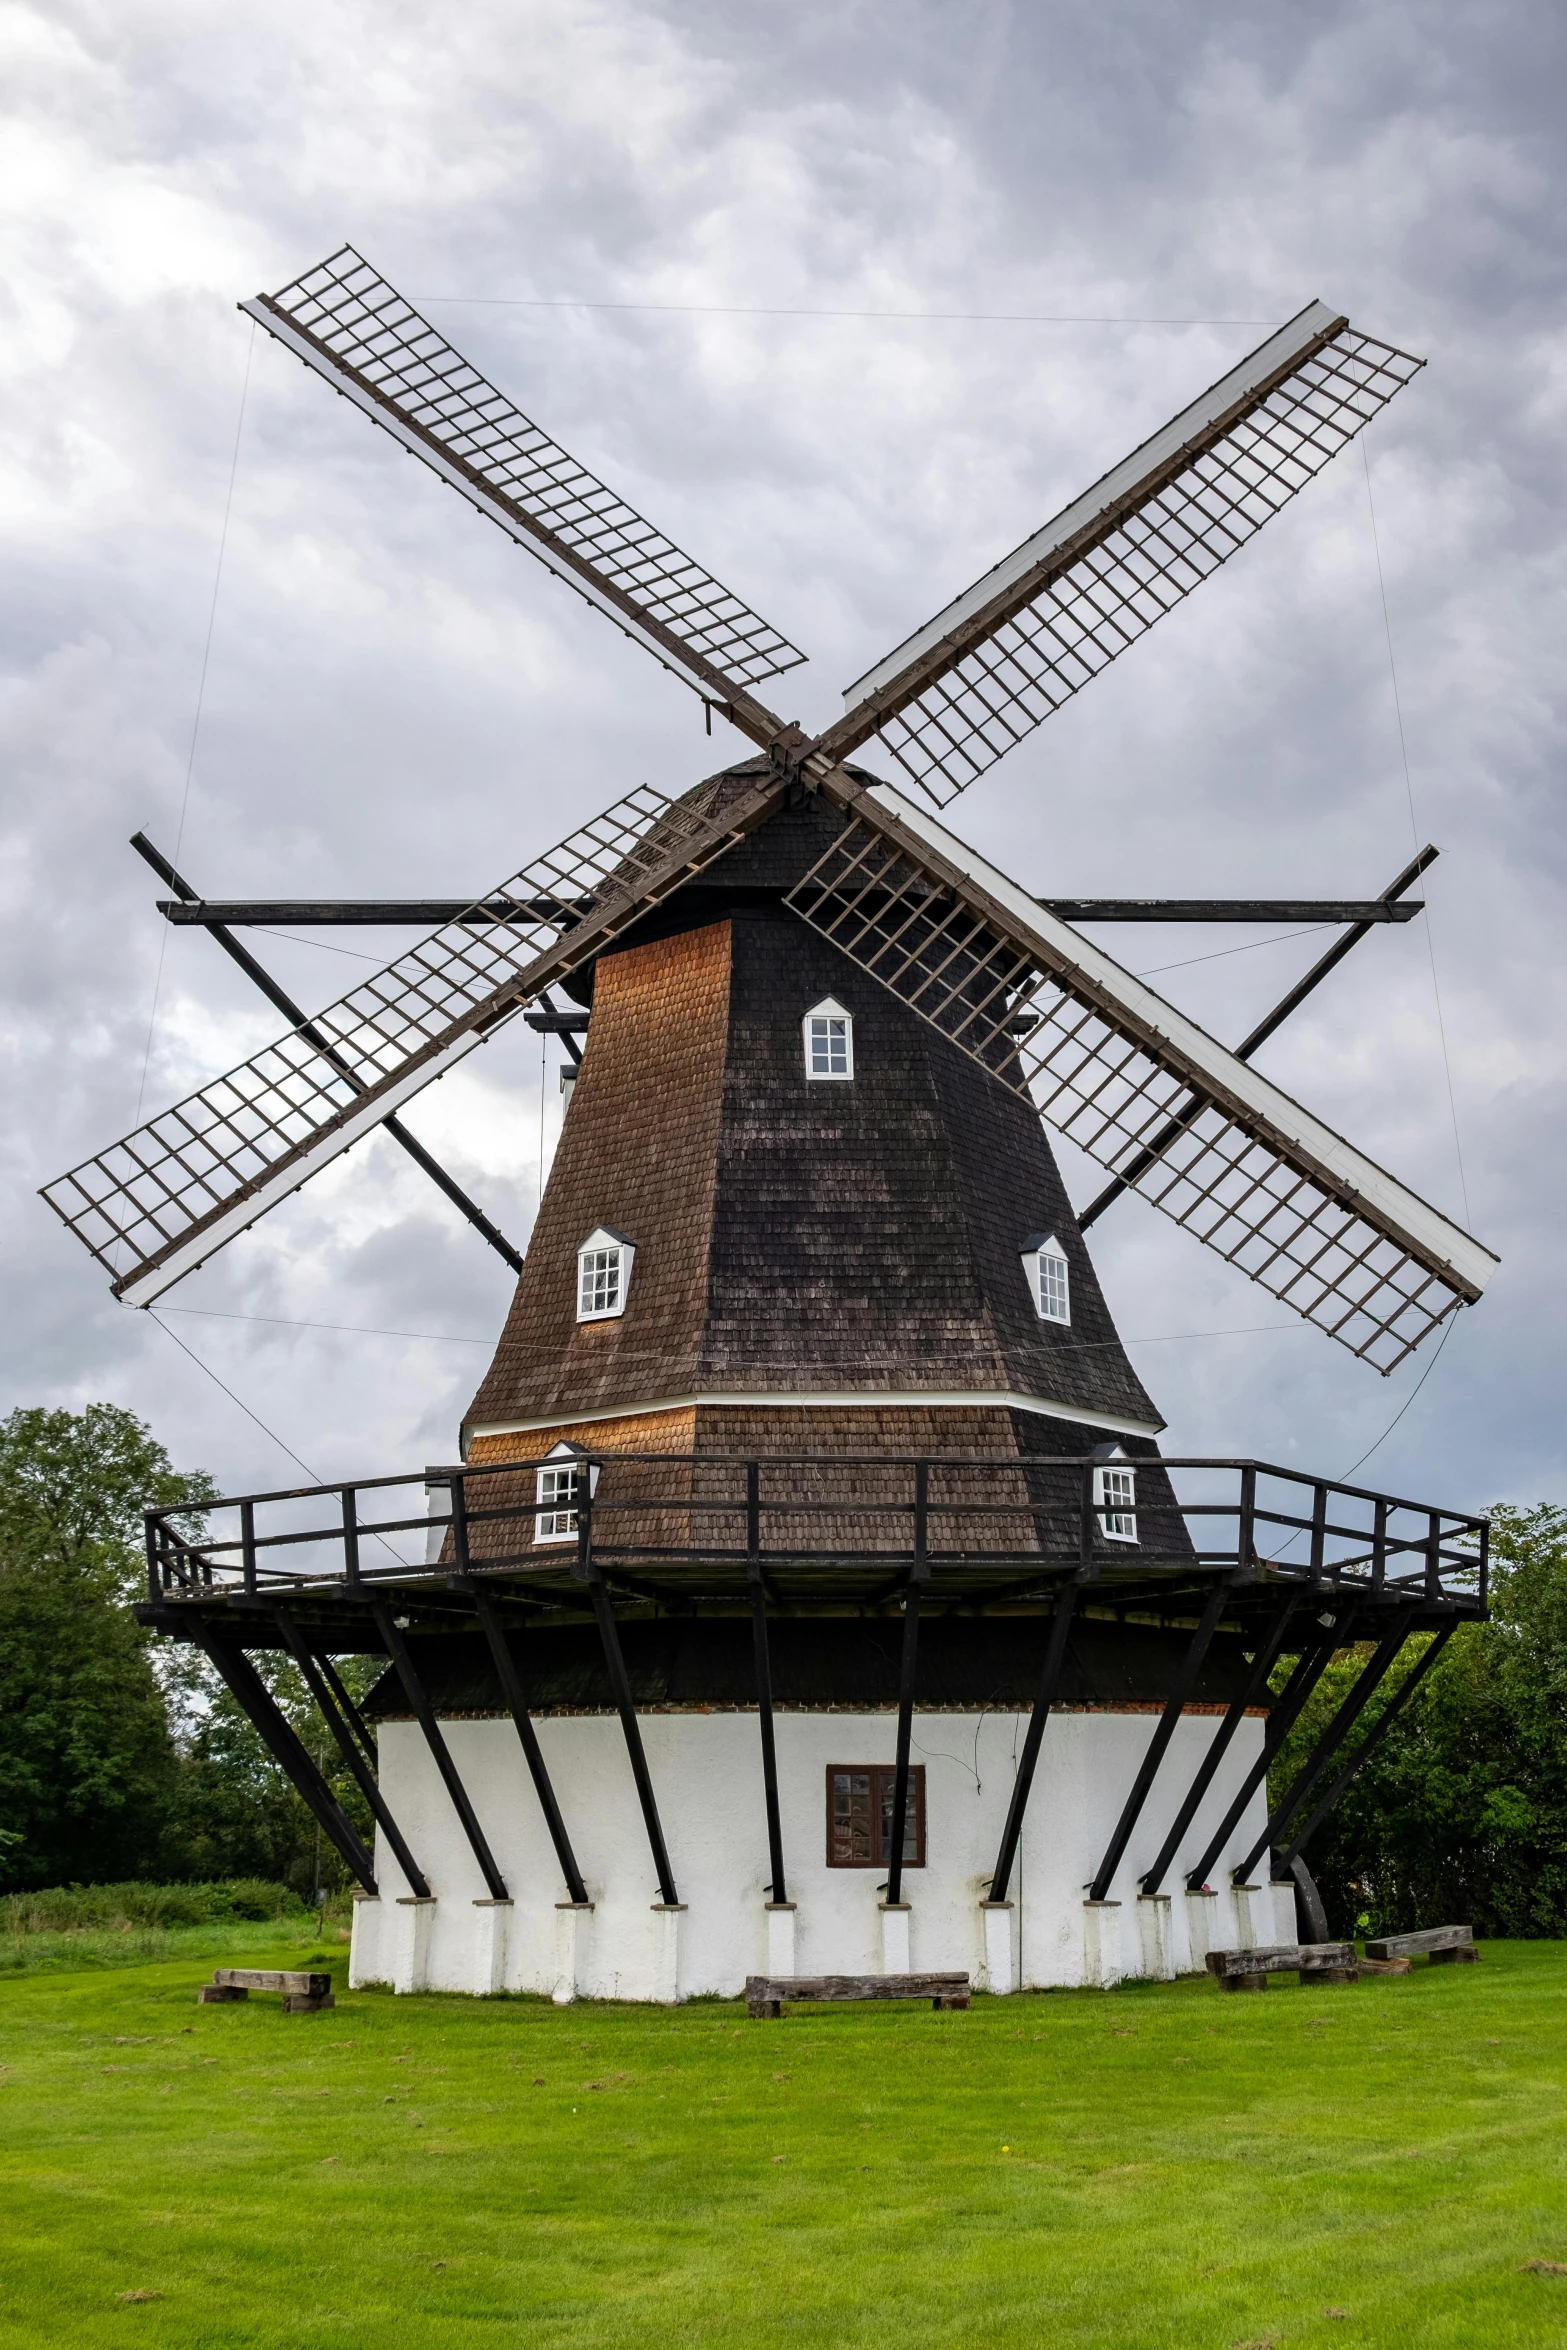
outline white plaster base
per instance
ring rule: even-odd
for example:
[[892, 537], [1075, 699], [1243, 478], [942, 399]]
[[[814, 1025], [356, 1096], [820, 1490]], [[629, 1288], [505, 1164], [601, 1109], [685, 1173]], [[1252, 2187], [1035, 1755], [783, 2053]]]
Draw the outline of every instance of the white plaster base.
[[882, 1902], [879, 1906], [882, 1920], [882, 1972], [889, 1974], [906, 1974], [911, 1971], [910, 1938], [911, 1904]]
[[785, 1902], [766, 1904], [767, 1934], [767, 1974], [774, 1976], [792, 1976], [797, 1973], [796, 1954], [796, 1925], [797, 1903]]
[[[619, 1721], [612, 1713], [539, 1717], [539, 1741], [586, 1875], [591, 1908], [558, 1910], [559, 1866], [512, 1723], [507, 1717], [447, 1718], [442, 1731], [513, 1900], [505, 1937], [503, 1988], [562, 1999], [649, 2000], [741, 1994], [747, 1974], [779, 1971], [772, 1939], [793, 1926], [789, 1972], [810, 1975], [929, 1969], [989, 1974], [993, 1925], [975, 1914], [995, 1864], [1027, 1715], [923, 1712], [914, 1725], [926, 1774], [926, 1866], [904, 1870], [903, 1889], [919, 1918], [878, 1909], [876, 1872], [827, 1866], [824, 1809], [828, 1768], [895, 1760], [896, 1713], [775, 1713], [783, 1844], [796, 1911], [774, 1913], [756, 1712], [644, 1712], [642, 1737], [685, 1917], [649, 1919], [655, 1892], [646, 1833]], [[1048, 1722], [1011, 1884], [1011, 1984], [1020, 1990], [1117, 1980], [1142, 1964], [1132, 1928], [1138, 1888], [1213, 1737], [1211, 1716], [1182, 1720], [1109, 1894], [1124, 1910], [1107, 1911], [1088, 1945], [1082, 1887], [1093, 1878], [1155, 1724], [1150, 1714], [1063, 1713]], [[383, 1837], [375, 1849], [383, 1900], [357, 1902], [351, 1963], [355, 1982], [396, 1982], [461, 1993], [476, 1988], [474, 1902], [488, 1890], [416, 1723], [391, 1718], [377, 1731], [381, 1788], [439, 1903], [419, 1913], [393, 1898], [402, 1877]], [[1227, 1870], [1263, 1833], [1266, 1803], [1259, 1791], [1212, 1864], [1216, 1900], [1183, 1897], [1180, 1872], [1199, 1858], [1261, 1751], [1262, 1722], [1243, 1722], [1171, 1863], [1169, 1961], [1178, 1975], [1203, 1959], [1192, 1913], [1210, 1910], [1209, 1947], [1236, 1946], [1240, 1936]], [[1254, 1940], [1294, 1939], [1276, 1926], [1272, 1889], [1259, 1888]]]
[[502, 1991], [505, 1983], [508, 1933], [513, 1903], [484, 1897], [473, 1903], [475, 1932], [473, 1989], [476, 1995], [487, 1996]]
[[420, 1993], [428, 1987], [430, 1952], [434, 1912], [437, 1905], [435, 1898], [397, 1897], [392, 1909], [393, 1933], [390, 1973], [394, 1992], [399, 1995]]
[[1213, 1938], [1219, 1907], [1219, 1895], [1216, 1891], [1188, 1892], [1184, 1897], [1186, 1916], [1190, 1970], [1195, 1973], [1203, 1972], [1208, 1951], [1224, 1946]]
[[1014, 1907], [1011, 1901], [985, 1901], [980, 1904], [983, 1950], [981, 1986], [993, 1995], [1010, 1995], [1017, 1987], [1014, 1960], [1013, 1929]]
[[1173, 1980], [1175, 1975], [1172, 1938], [1172, 1901], [1169, 1895], [1139, 1895], [1136, 1904], [1140, 1967], [1142, 1978], [1163, 1981]]
[[1121, 1953], [1121, 1904], [1117, 1901], [1088, 1901], [1082, 1903], [1083, 1937], [1082, 1981], [1084, 1986], [1105, 1989], [1111, 1988], [1123, 1978], [1124, 1970]]
[[564, 1902], [556, 1905], [555, 1969], [551, 1995], [554, 2004], [570, 2004], [579, 1997], [588, 1978], [589, 1960], [589, 1931], [595, 1905]]
[[380, 1941], [383, 1919], [383, 1904], [380, 1897], [356, 1889], [353, 1894], [348, 1983], [351, 1990], [387, 1979], [380, 1964]]
[[651, 2000], [660, 2004], [676, 2004], [680, 1998], [679, 1965], [680, 1923], [687, 1905], [661, 1903], [652, 1904], [651, 1915], [653, 1927], [652, 1982]]

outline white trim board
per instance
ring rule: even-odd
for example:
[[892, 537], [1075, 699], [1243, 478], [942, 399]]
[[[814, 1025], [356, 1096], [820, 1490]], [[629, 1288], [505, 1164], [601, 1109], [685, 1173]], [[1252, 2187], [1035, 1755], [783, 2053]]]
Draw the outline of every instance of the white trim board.
[[552, 1428], [639, 1417], [702, 1406], [846, 1409], [982, 1407], [1019, 1410], [1103, 1431], [1154, 1439], [1162, 1432], [1165, 1422], [1141, 1422], [1050, 1399], [1011, 1391], [894, 1390], [820, 1391], [769, 1390], [707, 1391], [467, 1426], [463, 1432], [463, 1458], [473, 1441], [497, 1436], [548, 1432]]

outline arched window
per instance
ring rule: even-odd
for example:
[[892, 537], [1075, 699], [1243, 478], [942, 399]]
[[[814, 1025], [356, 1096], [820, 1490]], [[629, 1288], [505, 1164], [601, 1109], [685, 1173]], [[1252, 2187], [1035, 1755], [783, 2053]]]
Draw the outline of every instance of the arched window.
[[803, 1024], [806, 1075], [808, 1080], [849, 1081], [854, 1075], [852, 1014], [830, 996], [806, 1013]]
[[625, 1236], [600, 1226], [589, 1235], [577, 1252], [578, 1280], [577, 1317], [580, 1323], [619, 1317], [625, 1309], [635, 1251], [634, 1246]]
[[1065, 1254], [1054, 1234], [1034, 1234], [1024, 1242], [1021, 1254], [1031, 1298], [1038, 1317], [1063, 1325], [1071, 1325], [1069, 1267]]

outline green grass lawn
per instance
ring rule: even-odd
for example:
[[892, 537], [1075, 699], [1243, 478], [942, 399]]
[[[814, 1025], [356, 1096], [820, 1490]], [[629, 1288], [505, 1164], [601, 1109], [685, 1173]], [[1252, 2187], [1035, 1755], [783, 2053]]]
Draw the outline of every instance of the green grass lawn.
[[[1211, 2350], [1265, 2343], [1460, 2346], [1567, 2344], [1567, 2277], [1523, 2265], [1567, 2260], [1567, 1945], [1488, 1945], [1481, 1965], [1235, 1998], [1204, 1982], [978, 2001], [968, 2014], [851, 2006], [754, 2024], [728, 2003], [669, 2010], [342, 1993], [335, 2013], [285, 2019], [276, 2000], [198, 2009], [192, 1962], [0, 1980], [0, 2344], [468, 2349], [517, 2336], [533, 2350], [579, 2345], [1070, 2346]], [[273, 1963], [300, 1964], [309, 1952], [280, 1939]]]

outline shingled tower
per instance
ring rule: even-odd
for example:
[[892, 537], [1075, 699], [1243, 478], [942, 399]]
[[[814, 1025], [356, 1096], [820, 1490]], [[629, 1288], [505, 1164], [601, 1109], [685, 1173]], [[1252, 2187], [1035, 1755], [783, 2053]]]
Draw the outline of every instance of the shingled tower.
[[[558, 1441], [637, 1452], [1079, 1455], [1108, 1438], [1145, 1453], [1162, 1423], [1120, 1345], [1038, 1117], [783, 903], [843, 826], [818, 799], [801, 795], [574, 977], [572, 992], [592, 1009], [582, 1063], [516, 1295], [493, 1362], [465, 1419], [465, 1452], [475, 1462], [530, 1456]], [[616, 1314], [582, 1314], [579, 1258], [600, 1231], [631, 1252]], [[701, 786], [703, 798], [750, 787], [766, 765], [754, 760]], [[1065, 1265], [1042, 1299], [1034, 1266], [1043, 1246]], [[811, 1033], [812, 1016], [833, 1023], [832, 1053]]]

